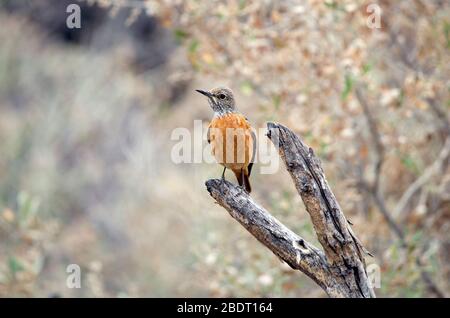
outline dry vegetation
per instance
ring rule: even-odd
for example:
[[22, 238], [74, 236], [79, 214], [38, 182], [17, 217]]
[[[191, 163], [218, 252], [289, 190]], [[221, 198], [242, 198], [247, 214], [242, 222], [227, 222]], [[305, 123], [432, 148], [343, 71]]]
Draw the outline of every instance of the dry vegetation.
[[[106, 49], [99, 49], [108, 34], [109, 23], [83, 44], [69, 44], [47, 37], [47, 30], [24, 14], [0, 11], [0, 190], [0, 296], [245, 296], [312, 297], [325, 295], [312, 281], [283, 264], [214, 204], [205, 189], [204, 180], [221, 175], [220, 166], [204, 164], [176, 165], [170, 161], [171, 131], [176, 127], [193, 128], [193, 119], [210, 119], [211, 111], [194, 89], [226, 84], [236, 91], [239, 109], [258, 127], [264, 127], [267, 120], [277, 121], [300, 133], [321, 158], [327, 178], [346, 216], [352, 221], [355, 232], [375, 257], [366, 261], [381, 267], [381, 289], [376, 290], [377, 296], [430, 297], [450, 295], [450, 170], [449, 166], [450, 132], [450, 7], [446, 1], [374, 1], [382, 7], [382, 28], [377, 30], [366, 27], [366, 7], [371, 1], [163, 1], [145, 1], [126, 13], [126, 29], [145, 16], [155, 16], [160, 30], [151, 38], [152, 47], [164, 47], [164, 60], [148, 68], [137, 62], [136, 43], [124, 40]], [[253, 175], [254, 199], [310, 242], [316, 239], [307, 215], [285, 170], [272, 175]], [[105, 0], [81, 2], [85, 5], [104, 8], [112, 20], [128, 5], [142, 2]], [[82, 289], [66, 289], [66, 265], [77, 262], [83, 271]]]

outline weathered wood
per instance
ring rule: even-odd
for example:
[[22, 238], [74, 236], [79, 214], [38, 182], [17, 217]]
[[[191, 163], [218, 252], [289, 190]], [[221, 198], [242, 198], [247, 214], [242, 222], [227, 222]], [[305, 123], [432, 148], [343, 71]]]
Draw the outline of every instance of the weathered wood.
[[365, 268], [364, 257], [364, 249], [350, 227], [326, 180], [318, 158], [314, 154], [311, 148], [307, 147], [294, 133], [284, 126], [268, 122], [268, 136], [277, 148], [289, 172], [310, 216], [319, 241], [325, 252], [318, 249], [290, 230], [271, 215], [264, 209], [258, 206], [245, 191], [229, 182], [215, 179], [206, 181], [207, 188], [213, 198], [229, 212], [231, 216], [274, 253], [293, 268], [301, 271], [313, 279], [317, 284], [323, 288], [330, 297], [375, 297], [369, 282]]
[[365, 250], [351, 229], [333, 193], [330, 188], [323, 172], [320, 161], [315, 155], [312, 149], [304, 144], [297, 135], [287, 128], [278, 124], [268, 123], [268, 136], [278, 149], [279, 153], [287, 168], [311, 218], [318, 239], [323, 248], [329, 264], [330, 269], [350, 297], [371, 297], [375, 295], [370, 287], [365, 267], [364, 254]]
[[206, 182], [207, 189], [215, 200], [229, 212], [232, 217], [236, 220], [256, 238], [293, 269], [301, 270], [318, 284], [325, 289], [326, 287], [326, 281], [329, 275], [325, 256], [323, 252], [310, 244], [290, 230], [268, 212], [254, 202], [247, 192], [241, 188], [225, 180], [217, 179], [211, 179]]

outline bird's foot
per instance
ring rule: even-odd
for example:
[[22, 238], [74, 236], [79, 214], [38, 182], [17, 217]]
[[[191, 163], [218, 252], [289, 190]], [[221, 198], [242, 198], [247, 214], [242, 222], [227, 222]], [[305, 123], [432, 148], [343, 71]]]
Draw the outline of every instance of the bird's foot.
[[223, 181], [227, 180], [225, 178], [225, 175], [226, 167], [224, 167], [221, 177], [221, 180]]

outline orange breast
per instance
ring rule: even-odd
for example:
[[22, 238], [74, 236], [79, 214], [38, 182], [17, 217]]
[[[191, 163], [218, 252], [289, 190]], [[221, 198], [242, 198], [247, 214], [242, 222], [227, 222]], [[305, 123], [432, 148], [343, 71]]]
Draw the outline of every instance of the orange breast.
[[228, 168], [234, 170], [239, 170], [248, 166], [253, 154], [253, 141], [251, 127], [245, 118], [245, 117], [240, 114], [228, 114], [223, 116], [217, 117], [212, 120], [209, 126], [209, 137], [212, 149], [212, 152], [218, 162]]

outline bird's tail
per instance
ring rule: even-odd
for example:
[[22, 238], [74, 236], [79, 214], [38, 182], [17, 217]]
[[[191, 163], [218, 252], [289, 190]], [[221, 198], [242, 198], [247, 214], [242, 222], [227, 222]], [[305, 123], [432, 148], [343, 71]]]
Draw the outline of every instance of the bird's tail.
[[240, 186], [244, 186], [245, 190], [249, 193], [251, 193], [251, 187], [249, 179], [249, 174], [247, 169], [243, 169], [241, 170], [233, 171], [237, 179]]

